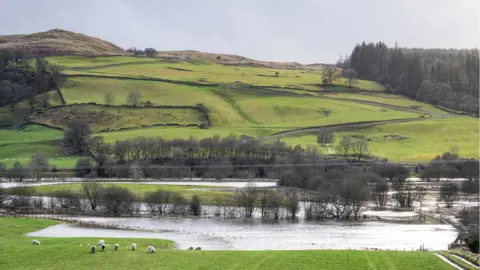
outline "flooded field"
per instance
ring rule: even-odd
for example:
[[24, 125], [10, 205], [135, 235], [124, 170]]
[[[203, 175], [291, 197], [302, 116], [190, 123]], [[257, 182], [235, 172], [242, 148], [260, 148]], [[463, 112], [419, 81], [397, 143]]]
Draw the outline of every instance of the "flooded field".
[[[229, 181], [225, 182], [207, 181], [160, 181], [156, 182], [150, 181], [109, 181], [107, 182], [100, 182], [98, 183], [113, 184], [140, 184], [163, 185], [180, 185], [209, 186], [226, 187], [241, 188], [246, 186], [251, 183], [257, 187], [275, 187], [277, 182], [258, 181], [254, 181], [250, 182], [246, 181]], [[18, 182], [0, 182], [0, 188], [11, 188], [19, 186], [29, 186], [52, 185], [64, 184], [77, 183], [82, 183], [82, 181], [54, 181], [50, 182], [44, 181], [46, 182], [24, 182], [26, 183]]]
[[148, 232], [125, 230], [87, 228], [76, 225], [68, 225], [64, 224], [53, 226], [37, 232], [31, 232], [29, 236], [70, 237], [120, 237], [163, 238], [170, 239], [177, 242], [178, 248], [185, 249], [191, 246], [201, 246], [206, 249], [261, 250], [290, 250], [313, 249], [359, 249], [370, 248], [407, 250], [418, 249], [423, 243], [427, 249], [444, 249], [458, 236], [455, 230], [451, 225], [410, 224], [374, 222], [308, 222], [304, 221], [292, 222], [284, 221], [277, 223], [267, 223], [260, 220], [251, 220], [206, 218], [162, 218], [158, 219], [146, 218], [94, 218], [84, 217], [79, 220], [112, 226], [129, 227], [140, 229], [161, 230], [167, 232]]

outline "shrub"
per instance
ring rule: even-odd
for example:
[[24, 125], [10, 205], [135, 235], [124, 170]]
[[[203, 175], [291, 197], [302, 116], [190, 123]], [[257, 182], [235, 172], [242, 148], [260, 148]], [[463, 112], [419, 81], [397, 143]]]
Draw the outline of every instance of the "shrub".
[[465, 240], [465, 242], [472, 253], [479, 253], [479, 232], [477, 231], [471, 231]]
[[59, 190], [55, 192], [54, 193], [54, 203], [60, 207], [60, 208], [65, 209], [80, 208], [81, 204], [80, 198], [78, 194], [72, 191], [68, 190]]
[[32, 204], [32, 197], [35, 193], [35, 191], [34, 187], [28, 186], [21, 186], [19, 187], [15, 187], [10, 190], [10, 194], [15, 196], [11, 196], [11, 202], [13, 207], [18, 207], [16, 208], [23, 207], [30, 207]]
[[107, 212], [114, 214], [130, 214], [134, 212], [134, 196], [132, 192], [126, 188], [118, 187], [114, 185], [102, 189], [101, 196], [102, 202]]
[[479, 190], [479, 182], [473, 181], [463, 181], [461, 184], [461, 192], [467, 194], [477, 194]]

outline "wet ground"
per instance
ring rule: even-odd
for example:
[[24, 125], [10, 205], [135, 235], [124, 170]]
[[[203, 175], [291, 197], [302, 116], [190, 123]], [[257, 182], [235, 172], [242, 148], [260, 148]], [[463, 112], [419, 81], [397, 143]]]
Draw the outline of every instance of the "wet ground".
[[407, 250], [418, 249], [423, 243], [427, 249], [444, 249], [456, 238], [457, 234], [454, 228], [448, 225], [386, 223], [373, 221], [369, 222], [312, 222], [302, 221], [294, 222], [284, 221], [276, 223], [267, 223], [257, 219], [251, 220], [212, 218], [161, 218], [157, 219], [147, 218], [96, 218], [84, 217], [79, 220], [97, 223], [103, 226], [114, 226], [163, 231], [167, 232], [152, 232], [125, 230], [87, 228], [69, 224], [56, 225], [37, 232], [30, 233], [29, 236], [70, 237], [126, 237], [159, 238], [169, 239], [177, 242], [178, 248], [185, 249], [191, 246], [200, 246], [204, 249], [226, 250], [230, 249], [239, 250], [290, 250], [313, 249], [359, 249], [370, 248]]

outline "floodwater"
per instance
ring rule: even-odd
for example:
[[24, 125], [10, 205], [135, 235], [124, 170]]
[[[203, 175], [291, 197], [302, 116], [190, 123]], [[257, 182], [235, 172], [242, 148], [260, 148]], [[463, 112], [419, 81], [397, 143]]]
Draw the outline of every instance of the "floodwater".
[[[114, 184], [140, 184], [163, 185], [185, 185], [206, 186], [229, 187], [237, 188], [241, 188], [245, 187], [251, 183], [257, 187], [276, 187], [276, 182], [256, 181], [249, 182], [247, 181], [230, 181], [226, 182], [204, 181], [160, 181], [156, 182], [150, 181], [110, 181], [106, 182], [99, 182], [97, 183]], [[11, 188], [19, 186], [30, 186], [51, 185], [64, 184], [79, 183], [83, 183], [80, 181], [58, 181], [48, 182], [43, 182], [4, 182], [0, 182], [0, 188]]]
[[167, 231], [165, 232], [147, 232], [127, 230], [85, 228], [75, 225], [60, 224], [29, 234], [29, 236], [68, 237], [134, 237], [162, 238], [169, 239], [177, 242], [178, 248], [185, 249], [191, 246], [200, 246], [204, 249], [227, 250], [294, 250], [317, 249], [362, 249], [369, 248], [407, 250], [418, 249], [422, 244], [429, 249], [445, 249], [449, 243], [455, 240], [457, 233], [451, 225], [443, 224], [439, 225], [425, 224], [407, 224], [371, 221], [365, 222], [312, 222], [304, 221], [292, 222], [284, 221], [276, 223], [267, 223], [257, 219], [249, 220], [213, 218], [161, 218], [157, 219], [147, 218], [98, 218], [84, 217], [79, 220], [112, 226], [141, 228], [148, 230]]

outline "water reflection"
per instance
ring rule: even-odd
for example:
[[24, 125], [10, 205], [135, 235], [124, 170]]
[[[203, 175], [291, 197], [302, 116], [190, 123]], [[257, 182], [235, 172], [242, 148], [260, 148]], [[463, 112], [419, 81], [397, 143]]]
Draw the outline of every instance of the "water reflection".
[[147, 229], [166, 230], [166, 233], [156, 233], [116, 230], [84, 228], [72, 225], [57, 225], [29, 235], [34, 236], [51, 236], [65, 237], [76, 236], [135, 237], [139, 236], [171, 239], [177, 242], [180, 248], [185, 248], [191, 245], [197, 245], [210, 249], [263, 250], [337, 249], [357, 249], [370, 248], [407, 250], [418, 249], [422, 243], [429, 249], [445, 249], [456, 237], [457, 233], [452, 226], [445, 224], [440, 225], [422, 224], [406, 224], [373, 222], [310, 222], [304, 221], [292, 222], [284, 221], [277, 223], [267, 223], [260, 220], [252, 220], [209, 218], [161, 218], [157, 219], [147, 218], [98, 218], [84, 217], [80, 220], [104, 224], [135, 227]]

